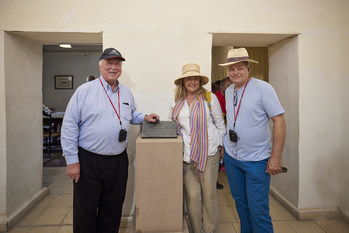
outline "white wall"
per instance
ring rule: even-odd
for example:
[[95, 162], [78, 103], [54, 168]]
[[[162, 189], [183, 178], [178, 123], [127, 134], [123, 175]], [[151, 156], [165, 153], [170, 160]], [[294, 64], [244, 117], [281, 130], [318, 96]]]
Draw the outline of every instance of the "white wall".
[[[97, 1], [88, 0], [83, 3], [65, 0], [53, 1], [34, 0], [29, 2], [22, 0], [1, 0], [0, 5], [0, 29], [18, 31], [98, 32], [103, 31], [103, 47], [115, 47], [120, 50], [127, 60], [124, 65], [124, 72], [119, 81], [129, 86], [134, 93], [139, 110], [146, 112], [159, 112], [162, 118], [167, 118], [168, 104], [173, 95], [173, 80], [180, 75], [182, 65], [188, 62], [195, 62], [201, 65], [202, 73], [211, 74], [211, 51], [212, 41], [210, 32], [233, 33], [282, 33], [299, 34], [298, 40], [299, 82], [299, 181], [298, 188], [299, 192], [298, 203], [292, 203], [301, 208], [324, 208], [341, 206], [345, 211], [349, 209], [347, 173], [342, 174], [346, 169], [337, 169], [343, 166], [343, 159], [347, 152], [348, 130], [347, 116], [348, 110], [346, 87], [348, 75], [345, 71], [348, 61], [347, 45], [349, 28], [348, 18], [349, 12], [348, 1], [344, 0], [305, 0], [284, 1], [274, 0], [260, 1], [256, 0], [242, 1], [220, 0], [216, 1], [182, 0], [175, 1], [137, 0], [132, 2], [103, 0]], [[282, 182], [290, 182], [286, 175], [283, 180], [273, 184], [278, 189], [283, 190]], [[290, 154], [290, 162], [297, 163]], [[9, 135], [6, 140], [12, 140], [13, 135]], [[292, 198], [292, 202], [297, 200], [296, 196]], [[291, 106], [291, 101], [285, 104]]]
[[341, 101], [339, 89], [342, 75], [340, 72], [340, 63], [336, 60], [328, 59], [324, 65], [321, 61], [325, 58], [340, 57], [340, 47], [332, 46], [339, 43], [339, 34], [335, 33], [319, 36], [322, 31], [306, 32], [299, 36], [299, 62], [300, 102], [299, 106], [300, 120], [300, 175], [300, 195], [299, 208], [328, 208], [339, 205], [337, 194], [341, 186], [340, 178], [335, 164], [340, 163], [338, 151], [340, 147], [340, 116], [341, 108], [346, 108], [345, 104]]
[[39, 44], [5, 33], [4, 42], [5, 67], [4, 65], [5, 75], [6, 107], [4, 108], [6, 112], [6, 155], [6, 217], [10, 217], [25, 205], [27, 201], [33, 199], [42, 189], [42, 171], [43, 167], [42, 148], [42, 109], [41, 105], [42, 95], [42, 49]]
[[349, 124], [348, 120], [349, 112], [348, 102], [349, 98], [349, 93], [348, 89], [349, 85], [349, 72], [348, 68], [349, 60], [348, 53], [349, 55], [349, 35], [348, 31], [349, 15], [347, 11], [349, 8], [349, 1], [343, 0], [340, 10], [340, 23], [341, 27], [340, 42], [341, 49], [340, 50], [340, 69], [342, 78], [341, 79], [339, 93], [340, 91], [340, 99], [342, 104], [340, 114], [340, 119], [339, 123], [341, 127], [340, 130], [340, 147], [338, 151], [339, 155], [338, 159], [335, 165], [338, 172], [340, 187], [338, 191], [338, 195], [340, 200], [340, 206], [343, 213], [348, 217], [347, 220], [349, 220], [349, 200], [348, 196], [349, 190], [349, 177], [348, 173], [349, 163]]
[[283, 152], [282, 160], [283, 166], [288, 167], [288, 172], [277, 176], [273, 176], [271, 185], [277, 189], [282, 196], [296, 207], [298, 206], [299, 196], [299, 125], [299, 74], [298, 65], [298, 40], [296, 35], [295, 37], [286, 40], [269, 47], [268, 51], [269, 55], [269, 82], [274, 88], [285, 111], [285, 118], [287, 126], [287, 131], [286, 140]]
[[[75, 91], [77, 87], [86, 82], [86, 77], [90, 74], [94, 75], [97, 79], [99, 75], [98, 61], [101, 53], [45, 53], [43, 57], [43, 101], [45, 105], [58, 111], [65, 111], [68, 103], [71, 97]], [[73, 75], [73, 89], [55, 89], [54, 76], [57, 75]]]
[[6, 101], [5, 103], [6, 97], [5, 84], [4, 61], [4, 31], [0, 29], [0, 88], [0, 162], [0, 219], [0, 231], [5, 230], [6, 222], [6, 178], [7, 174], [6, 151], [6, 140], [7, 142], [6, 133]]

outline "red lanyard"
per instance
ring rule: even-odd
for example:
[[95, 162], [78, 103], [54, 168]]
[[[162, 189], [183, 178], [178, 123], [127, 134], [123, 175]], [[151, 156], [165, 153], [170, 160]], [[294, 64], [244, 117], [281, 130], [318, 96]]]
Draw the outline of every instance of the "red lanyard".
[[[112, 102], [108, 94], [107, 93], [107, 92], [101, 80], [101, 79], [100, 77], [100, 82], [110, 102], [119, 120], [121, 126], [122, 124], [120, 116], [116, 110], [113, 103]], [[117, 92], [118, 94], [118, 109], [120, 113], [120, 100], [119, 91], [119, 87]]]
[[233, 131], [235, 128], [236, 120], [238, 115], [242, 99], [247, 85], [250, 80], [250, 78], [249, 78], [244, 87], [244, 89], [241, 95], [241, 96], [238, 107], [236, 114], [235, 113], [235, 101], [237, 100], [235, 100], [237, 92], [237, 91], [234, 87], [234, 105], [233, 103], [234, 109], [234, 122], [233, 127], [234, 127]]

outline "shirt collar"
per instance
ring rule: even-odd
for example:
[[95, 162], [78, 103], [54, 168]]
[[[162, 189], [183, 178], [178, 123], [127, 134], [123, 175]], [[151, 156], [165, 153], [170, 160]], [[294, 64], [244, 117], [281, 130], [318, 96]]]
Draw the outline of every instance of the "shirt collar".
[[[102, 76], [101, 74], [100, 77], [100, 78], [104, 86], [108, 91], [112, 91], [111, 87], [105, 80]], [[118, 90], [120, 86], [120, 84], [118, 80], [117, 81], [117, 87], [114, 92], [118, 91]]]

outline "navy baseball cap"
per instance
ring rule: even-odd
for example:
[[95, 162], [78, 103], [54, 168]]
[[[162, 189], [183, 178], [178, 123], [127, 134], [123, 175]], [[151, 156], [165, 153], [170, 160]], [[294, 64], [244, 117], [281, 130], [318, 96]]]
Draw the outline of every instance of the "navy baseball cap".
[[123, 58], [120, 52], [114, 48], [107, 48], [107, 50], [106, 48], [100, 57], [99, 60], [104, 59], [118, 58], [119, 59], [123, 61], [125, 61], [125, 58]]

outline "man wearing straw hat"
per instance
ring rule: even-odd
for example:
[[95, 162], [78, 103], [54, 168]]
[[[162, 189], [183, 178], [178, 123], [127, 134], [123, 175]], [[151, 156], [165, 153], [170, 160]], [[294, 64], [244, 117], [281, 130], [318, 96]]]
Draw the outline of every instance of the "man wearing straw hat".
[[[233, 83], [225, 92], [227, 116], [227, 133], [224, 139], [224, 152], [225, 166], [231, 192], [234, 199], [239, 216], [242, 233], [252, 232], [256, 233], [273, 232], [273, 227], [269, 211], [269, 196], [270, 179], [271, 175], [281, 174], [282, 168], [281, 157], [285, 139], [286, 130], [286, 126], [284, 118], [284, 111], [273, 88], [269, 83], [250, 77], [250, 72], [249, 63], [259, 63], [249, 58], [247, 50], [243, 48], [238, 49], [231, 49], [228, 53], [227, 62], [219, 65], [227, 67], [227, 71], [230, 79]], [[269, 118], [273, 123], [273, 132], [272, 143], [270, 143]]]

